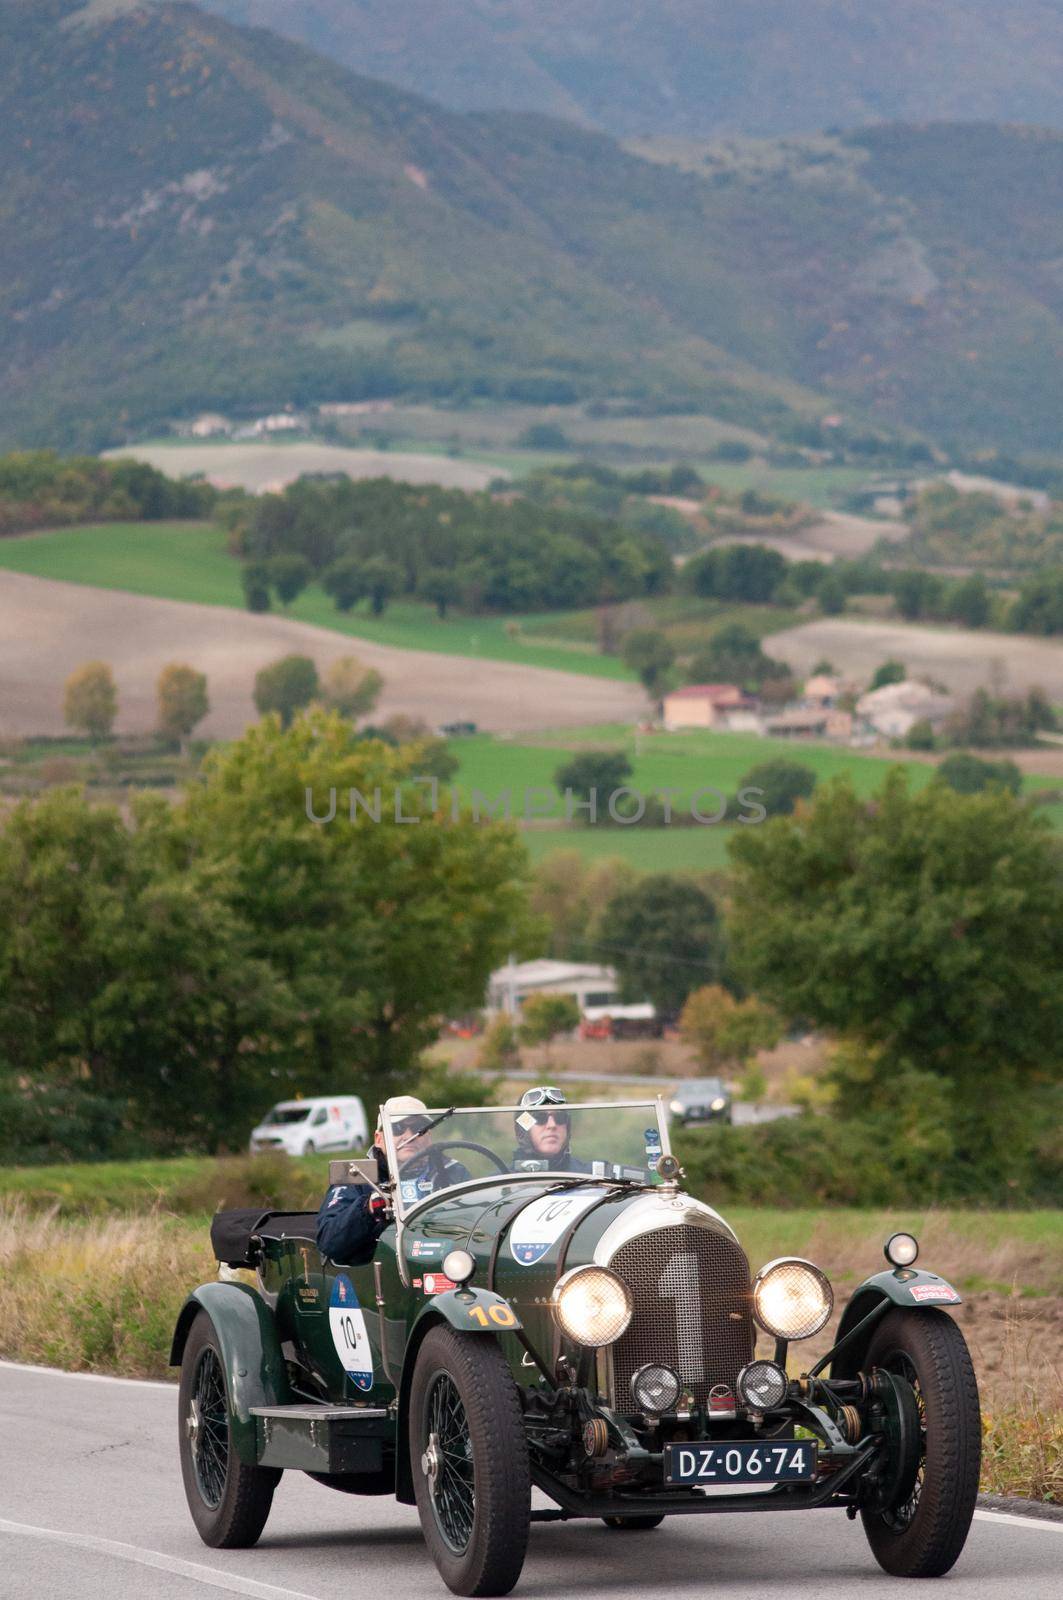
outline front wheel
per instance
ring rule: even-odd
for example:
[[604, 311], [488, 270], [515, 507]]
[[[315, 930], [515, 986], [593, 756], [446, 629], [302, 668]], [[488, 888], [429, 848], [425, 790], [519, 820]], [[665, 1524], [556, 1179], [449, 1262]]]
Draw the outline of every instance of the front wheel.
[[620, 1515], [603, 1517], [602, 1521], [608, 1528], [619, 1531], [649, 1531], [659, 1526], [664, 1520], [663, 1514], [653, 1515]]
[[307, 1140], [303, 1147], [302, 1153], [303, 1157], [311, 1156], [316, 1153], [316, 1147], [313, 1140]]
[[203, 1543], [216, 1548], [244, 1548], [255, 1544], [264, 1528], [281, 1471], [248, 1465], [239, 1459], [232, 1444], [230, 1417], [223, 1358], [212, 1323], [205, 1312], [198, 1313], [192, 1326], [184, 1349], [179, 1390], [179, 1449], [185, 1492], [192, 1517]]
[[428, 1332], [418, 1354], [411, 1387], [409, 1411], [409, 1443], [416, 1498], [425, 1540], [445, 1584], [461, 1596], [501, 1596], [509, 1593], [518, 1580], [525, 1557], [530, 1521], [530, 1473], [526, 1439], [517, 1389], [501, 1351], [492, 1337], [461, 1334], [441, 1325]]
[[883, 1511], [862, 1511], [862, 1522], [871, 1548], [880, 1566], [894, 1577], [938, 1577], [951, 1569], [962, 1551], [971, 1524], [978, 1488], [981, 1451], [981, 1421], [976, 1377], [963, 1333], [951, 1317], [938, 1309], [910, 1310], [896, 1307], [884, 1316], [872, 1337], [865, 1366], [882, 1368], [909, 1382], [915, 1394], [920, 1426], [919, 1461], [914, 1484], [904, 1501]]

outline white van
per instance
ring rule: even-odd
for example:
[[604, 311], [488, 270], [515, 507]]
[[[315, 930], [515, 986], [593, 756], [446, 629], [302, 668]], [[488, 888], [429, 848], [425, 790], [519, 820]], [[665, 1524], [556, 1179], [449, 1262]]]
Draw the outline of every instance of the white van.
[[251, 1133], [249, 1147], [251, 1153], [283, 1153], [296, 1156], [364, 1148], [370, 1139], [362, 1100], [355, 1096], [331, 1096], [283, 1101], [275, 1105]]

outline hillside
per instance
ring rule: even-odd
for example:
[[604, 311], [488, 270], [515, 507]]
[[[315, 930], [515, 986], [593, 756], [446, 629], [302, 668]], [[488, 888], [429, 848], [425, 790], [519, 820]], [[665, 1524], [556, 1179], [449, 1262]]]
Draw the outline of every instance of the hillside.
[[200, 406], [240, 409], [385, 394], [542, 401], [620, 395], [653, 411], [682, 406], [777, 432], [838, 405], [886, 426], [923, 428], [941, 437], [1053, 449], [1063, 392], [1063, 136], [1018, 128], [884, 128], [828, 139], [627, 150], [598, 133], [532, 115], [460, 115], [339, 68], [268, 32], [236, 29], [185, 4], [135, 8], [105, 0], [77, 12], [73, 0], [0, 0], [0, 95], [5, 107], [0, 265], [0, 443], [108, 444]]
[[854, 0], [677, 0], [299, 0], [207, 0], [208, 7], [234, 22], [264, 25], [297, 39], [353, 69], [431, 96], [456, 109], [531, 109], [597, 126], [617, 135], [666, 133], [705, 138], [723, 133], [780, 134], [887, 121], [965, 120], [1020, 121], [1063, 127], [1063, 11], [1051, 0], [887, 0], [871, 5]]

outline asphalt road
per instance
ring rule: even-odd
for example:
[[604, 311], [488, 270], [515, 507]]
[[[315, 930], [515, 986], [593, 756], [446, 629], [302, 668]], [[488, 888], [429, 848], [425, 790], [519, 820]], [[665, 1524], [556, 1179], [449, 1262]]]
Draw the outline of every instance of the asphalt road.
[[[402, 1596], [402, 1600], [439, 1600], [448, 1595], [425, 1551], [415, 1511], [389, 1500], [341, 1496], [294, 1472], [282, 1479], [264, 1535], [254, 1550], [221, 1552], [202, 1546], [186, 1511], [176, 1450], [176, 1390], [171, 1386], [73, 1376], [0, 1364], [0, 1595], [9, 1600], [193, 1600], [213, 1590], [271, 1600], [336, 1600], [336, 1596]], [[534, 1525], [518, 1596], [567, 1597], [576, 1589], [593, 1600], [670, 1600], [712, 1592], [735, 1600], [848, 1600], [856, 1583], [869, 1582], [883, 1599], [902, 1593], [915, 1600], [913, 1585], [880, 1573], [859, 1529], [838, 1511], [670, 1519], [652, 1534], [617, 1534], [592, 1521]], [[1063, 1547], [1063, 1523], [1026, 1520], [979, 1511], [963, 1557], [941, 1592], [951, 1600], [1058, 1597]]]

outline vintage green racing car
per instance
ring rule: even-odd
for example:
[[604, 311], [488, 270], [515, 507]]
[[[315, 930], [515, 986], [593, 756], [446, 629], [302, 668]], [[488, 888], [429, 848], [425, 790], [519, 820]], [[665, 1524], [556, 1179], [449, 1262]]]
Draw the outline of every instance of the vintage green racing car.
[[[210, 1546], [250, 1546], [260, 1537], [281, 1472], [298, 1469], [336, 1490], [416, 1502], [425, 1539], [445, 1583], [458, 1595], [505, 1595], [519, 1580], [531, 1519], [599, 1518], [618, 1531], [652, 1530], [667, 1516], [835, 1508], [860, 1517], [875, 1558], [891, 1575], [941, 1575], [955, 1563], [967, 1536], [979, 1481], [980, 1423], [976, 1382], [964, 1337], [945, 1308], [961, 1298], [943, 1278], [916, 1266], [916, 1239], [896, 1233], [885, 1246], [889, 1267], [868, 1277], [847, 1300], [829, 1353], [803, 1369], [798, 1344], [822, 1331], [833, 1313], [832, 1286], [812, 1262], [784, 1256], [752, 1272], [736, 1235], [715, 1209], [683, 1192], [661, 1101], [570, 1105], [570, 1147], [587, 1171], [555, 1170], [514, 1141], [519, 1107], [429, 1111], [431, 1142], [462, 1180], [443, 1188], [385, 1180], [386, 1224], [371, 1262], [356, 1267], [322, 1257], [315, 1243], [315, 1214], [219, 1213], [211, 1227], [220, 1278], [196, 1288], [179, 1314], [170, 1361], [181, 1366], [179, 1441], [188, 1504], [200, 1535]], [[334, 1182], [377, 1182], [375, 1162], [333, 1162]], [[381, 1114], [390, 1173], [399, 1172], [393, 1120]], [[551, 1503], [533, 1510], [533, 1487]]]

